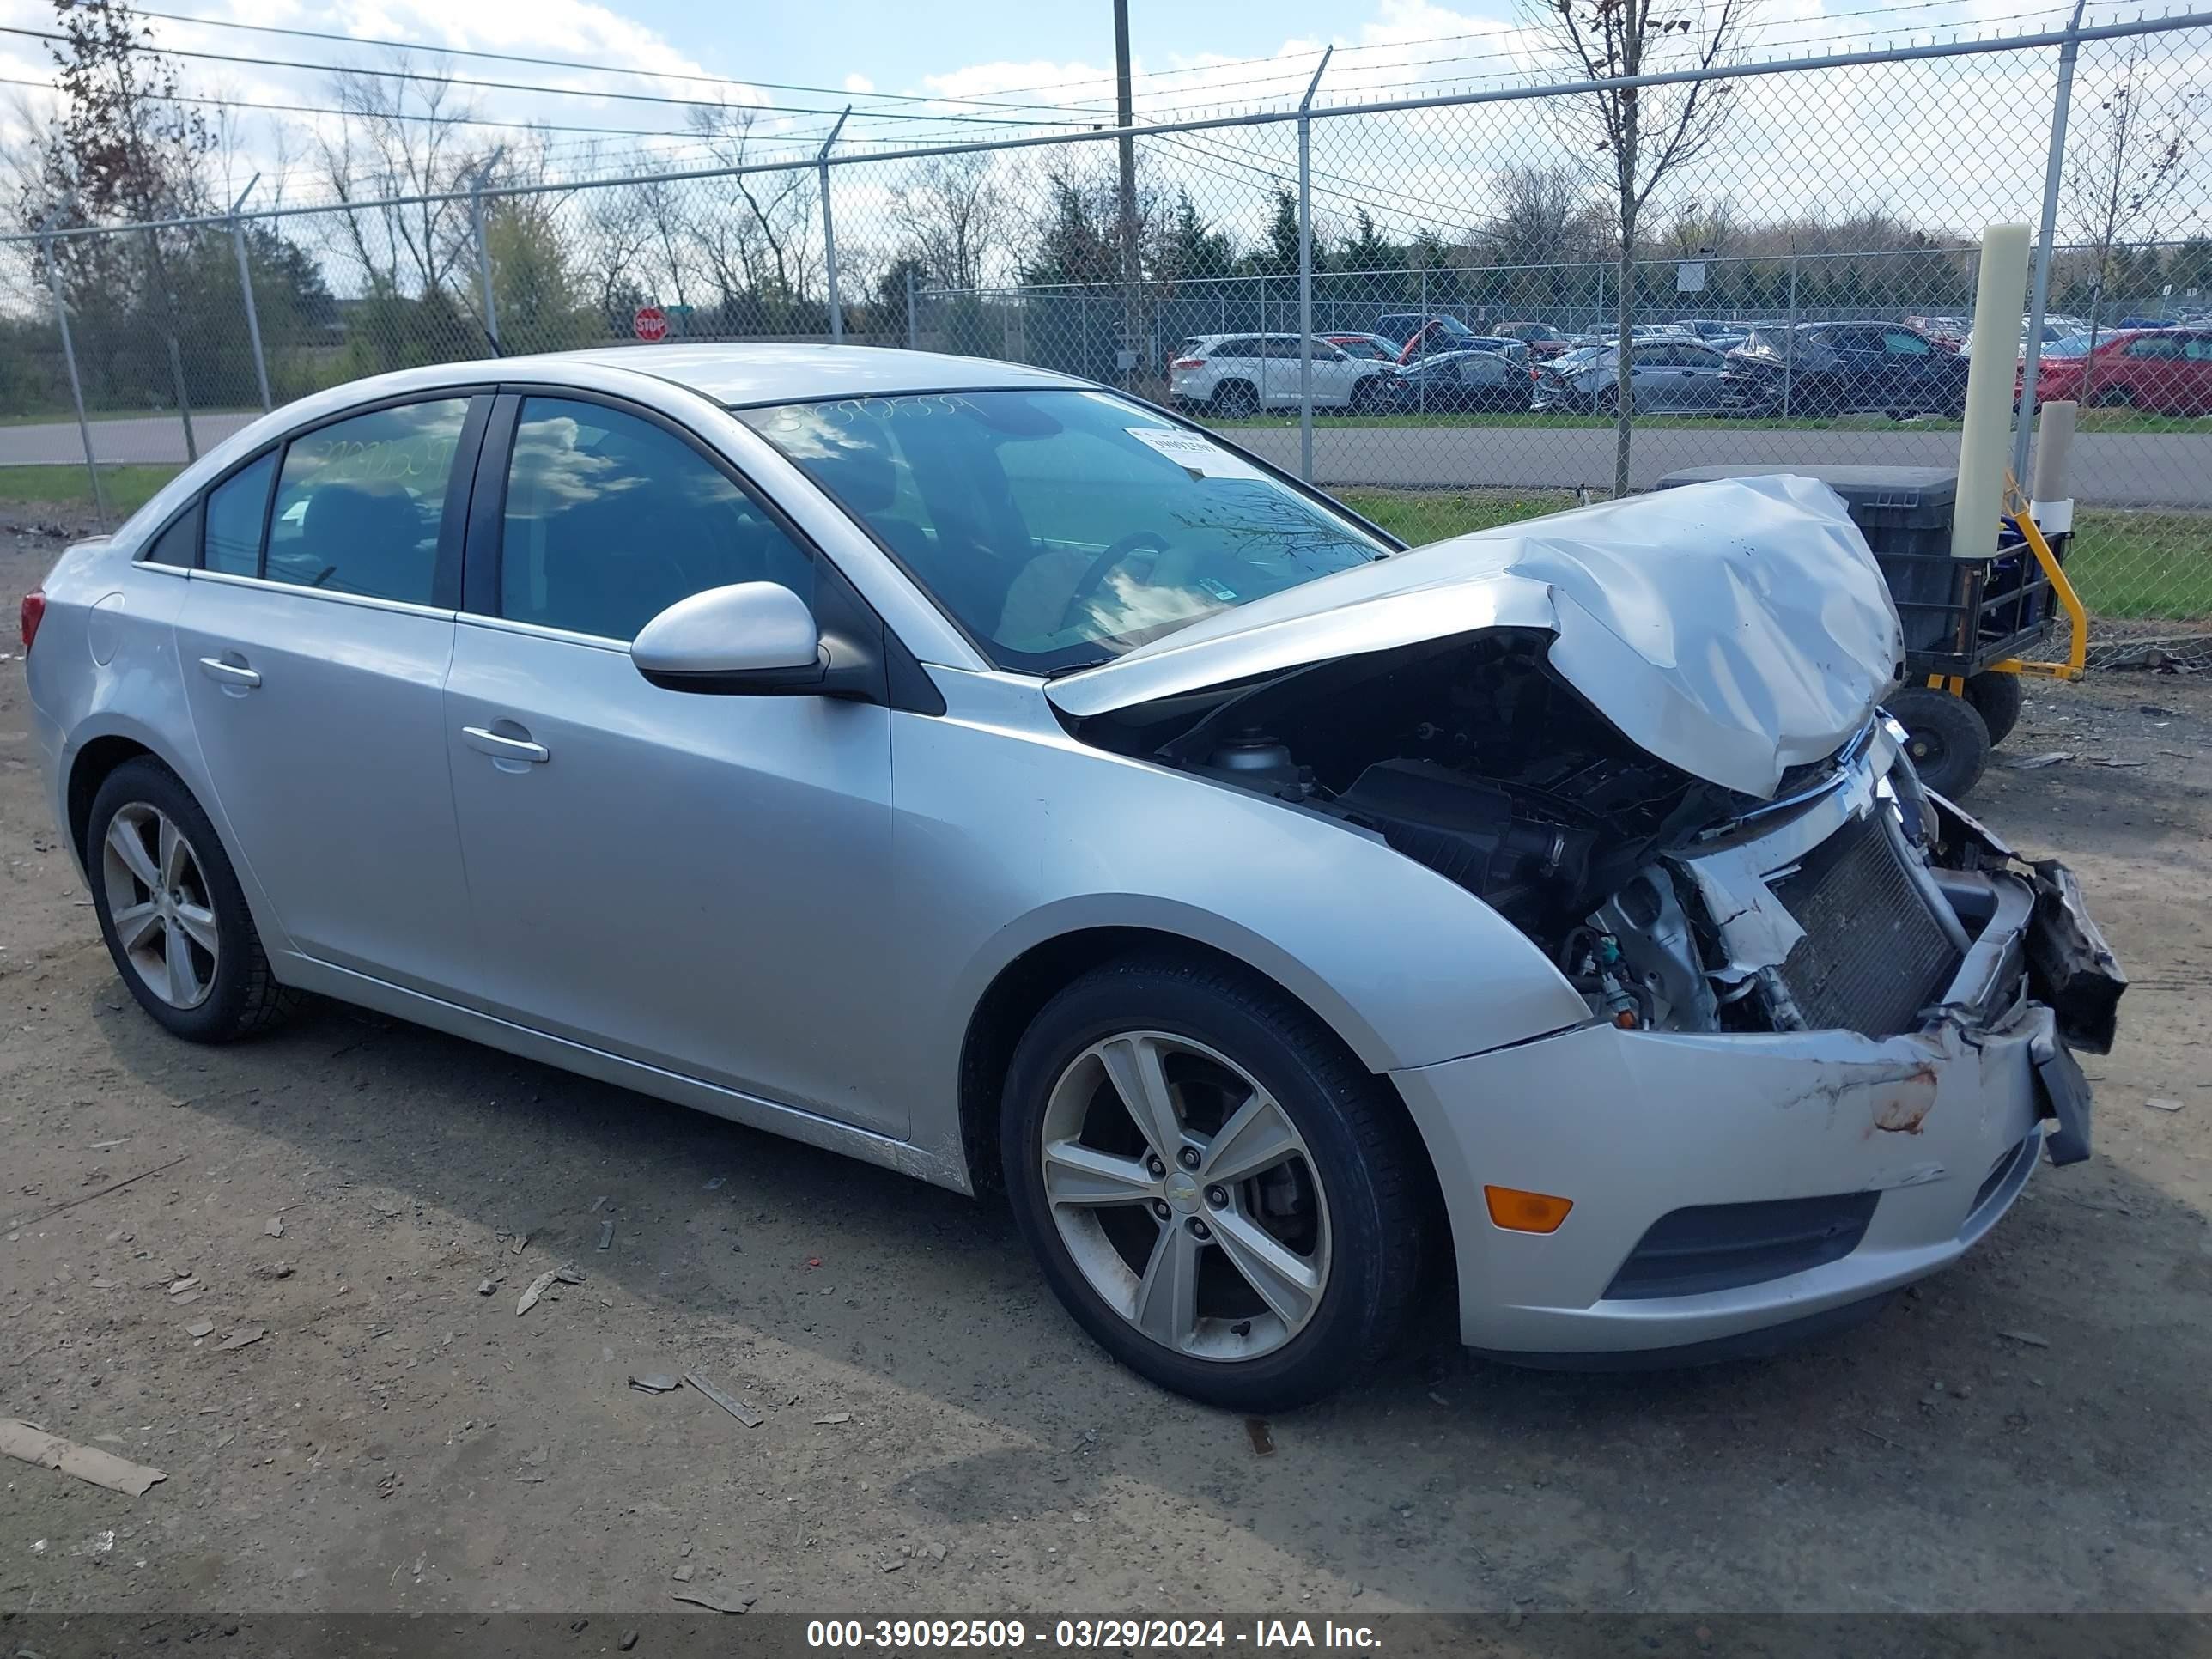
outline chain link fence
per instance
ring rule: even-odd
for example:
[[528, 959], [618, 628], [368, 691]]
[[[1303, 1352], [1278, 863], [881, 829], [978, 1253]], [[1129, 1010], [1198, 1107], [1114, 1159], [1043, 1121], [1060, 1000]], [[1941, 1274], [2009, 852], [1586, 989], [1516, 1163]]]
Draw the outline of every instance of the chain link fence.
[[[1955, 468], [1964, 342], [1978, 323], [2020, 335], [2026, 423], [2040, 395], [2082, 404], [2069, 484], [2079, 506], [2069, 568], [2106, 632], [2186, 634], [2212, 623], [2212, 17], [2199, 15], [1644, 78], [1655, 92], [1698, 86], [1711, 126], [1651, 188], [1625, 259], [1617, 194], [1590, 165], [1593, 103], [1621, 83], [1586, 82], [1015, 141], [811, 160], [553, 184], [487, 170], [464, 189], [186, 222], [0, 238], [0, 467], [40, 467], [111, 521], [179, 465], [269, 406], [366, 374], [429, 362], [665, 340], [841, 340], [1002, 358], [1068, 371], [1181, 406], [1414, 542], [1544, 512], [1615, 489], [1627, 403], [1626, 484], [1642, 490], [1685, 466], [1860, 464]], [[1972, 316], [1979, 229], [2004, 220], [2038, 226], [2039, 323]], [[1626, 292], [1633, 338], [1624, 376], [1616, 347]]]

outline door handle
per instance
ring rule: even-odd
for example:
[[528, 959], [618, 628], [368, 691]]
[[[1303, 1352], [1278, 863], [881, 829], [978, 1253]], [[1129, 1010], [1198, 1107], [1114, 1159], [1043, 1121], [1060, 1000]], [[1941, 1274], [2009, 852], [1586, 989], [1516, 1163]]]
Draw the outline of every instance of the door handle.
[[464, 726], [462, 733], [471, 747], [497, 760], [521, 761], [543, 764], [550, 759], [550, 752], [544, 745], [525, 739], [509, 738], [480, 726]]
[[218, 657], [204, 657], [198, 660], [202, 671], [211, 678], [224, 685], [251, 689], [258, 688], [261, 684], [261, 678], [258, 672], [244, 665], [226, 661]]

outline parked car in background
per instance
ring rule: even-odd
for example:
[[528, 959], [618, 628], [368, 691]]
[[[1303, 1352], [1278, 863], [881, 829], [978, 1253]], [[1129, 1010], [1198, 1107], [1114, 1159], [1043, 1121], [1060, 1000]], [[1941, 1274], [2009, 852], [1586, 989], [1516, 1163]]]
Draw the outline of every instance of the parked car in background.
[[1972, 319], [1946, 314], [1909, 316], [1904, 319], [1905, 325], [1926, 336], [1931, 342], [1946, 349], [1959, 349], [1972, 327]]
[[1416, 336], [1431, 330], [1463, 337], [1473, 337], [1475, 331], [1458, 318], [1444, 313], [1410, 312], [1385, 313], [1379, 317], [1374, 332], [1396, 342], [1401, 352]]
[[1404, 388], [1401, 407], [1419, 411], [1514, 411], [1528, 410], [1531, 401], [1531, 368], [1500, 353], [1488, 349], [1438, 353], [1401, 371]]
[[2081, 355], [2060, 356], [2045, 352], [2039, 372], [2038, 397], [2043, 402], [2073, 400], [2092, 407], [2130, 407], [2164, 416], [2194, 416], [2212, 414], [2212, 329], [2160, 328], [2100, 336], [2093, 352], [2087, 350], [2087, 337], [2081, 337]]
[[[2088, 332], [2085, 325], [2077, 326], [2067, 319], [2057, 317], [2045, 317], [2039, 352], [2047, 352], [2052, 344]], [[2028, 321], [2023, 318], [2018, 326], [2016, 339], [2016, 357], [2024, 360], [2029, 335]], [[1972, 353], [1976, 331], [1970, 331], [1960, 344], [1960, 352]]]
[[1686, 320], [1678, 325], [1682, 331], [1716, 349], [1725, 352], [1747, 339], [1753, 327], [1762, 325], [1720, 319], [1693, 319]]
[[1722, 398], [1729, 412], [1747, 416], [1790, 414], [1820, 417], [1869, 411], [1898, 418], [1916, 415], [1960, 416], [1964, 409], [1968, 367], [1966, 356], [1942, 348], [1924, 332], [1897, 322], [1815, 322], [1789, 329], [1757, 328], [1743, 344], [1729, 353]]
[[[1711, 348], [1684, 336], [1645, 337], [1632, 343], [1629, 374], [1633, 409], [1641, 412], [1714, 413], [1720, 406], [1727, 357]], [[1618, 347], [1601, 347], [1535, 366], [1534, 409], [1586, 413], [1607, 412], [1618, 408], [1620, 382]]]
[[1370, 333], [1328, 333], [1319, 337], [1353, 357], [1390, 362], [1396, 362], [1401, 349], [1401, 345], [1380, 335]]
[[[1444, 1297], [1463, 1342], [1536, 1363], [1707, 1360], [1845, 1327], [1973, 1248], [2015, 1201], [2039, 1164], [2088, 1157], [2089, 1089], [2067, 1045], [2108, 1050], [2121, 980], [2062, 864], [2027, 865], [1917, 782], [1902, 730], [1879, 713], [1902, 642], [1883, 577], [1835, 494], [1802, 477], [1701, 483], [1411, 549], [1255, 458], [1131, 397], [1035, 367], [872, 348], [760, 344], [629, 347], [417, 368], [325, 391], [252, 421], [173, 477], [115, 533], [72, 546], [21, 605], [23, 670], [48, 802], [122, 986], [166, 1034], [203, 1044], [249, 1036], [318, 993], [939, 1185], [1001, 1193], [1046, 1284], [1098, 1344], [1151, 1382], [1243, 1413], [1295, 1407], [1384, 1364]], [[940, 1222], [871, 1181], [849, 1188], [886, 1261], [928, 1249]], [[1001, 1318], [1005, 1264], [964, 1250], [981, 1323]], [[118, 1033], [137, 1064], [198, 1066]]]
[[1525, 345], [1531, 359], [1541, 360], [1559, 356], [1572, 348], [1574, 341], [1571, 336], [1549, 324], [1532, 321], [1506, 321], [1489, 325], [1492, 336], [1518, 340]]
[[[1295, 333], [1208, 336], [1191, 339], [1170, 365], [1170, 401], [1231, 419], [1267, 409], [1298, 406], [1301, 398], [1301, 337]], [[1399, 372], [1393, 364], [1353, 356], [1318, 337], [1311, 349], [1313, 401], [1317, 407], [1370, 411], [1394, 407], [1400, 399]]]

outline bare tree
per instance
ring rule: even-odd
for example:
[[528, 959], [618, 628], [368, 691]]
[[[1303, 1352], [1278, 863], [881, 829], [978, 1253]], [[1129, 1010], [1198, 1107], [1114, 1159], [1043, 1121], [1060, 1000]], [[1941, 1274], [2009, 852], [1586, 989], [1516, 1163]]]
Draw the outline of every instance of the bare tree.
[[[1604, 87], [1568, 101], [1579, 151], [1607, 186], [1619, 271], [1616, 342], [1620, 379], [1616, 415], [1615, 491], [1624, 495], [1628, 488], [1632, 441], [1631, 341], [1636, 308], [1635, 264], [1643, 213], [1663, 184], [1707, 150], [1718, 137], [1729, 109], [1729, 82], [1699, 79], [1660, 86]], [[1569, 72], [1591, 81], [1604, 82], [1686, 69], [1709, 70], [1727, 58], [1737, 46], [1754, 0], [1521, 0], [1524, 15]]]
[[[791, 166], [779, 170], [732, 173], [727, 182], [744, 216], [733, 223], [715, 213], [695, 230], [726, 307], [741, 293], [757, 302], [803, 301], [808, 295], [816, 217], [813, 169]], [[726, 104], [691, 112], [690, 123], [719, 162], [735, 170], [761, 166], [760, 147], [767, 136], [757, 131], [760, 112], [750, 106]]]
[[1001, 182], [995, 178], [994, 158], [987, 152], [933, 157], [916, 164], [891, 190], [892, 216], [932, 281], [946, 289], [971, 289], [982, 286], [986, 258], [1003, 246], [1016, 221]]
[[[2078, 125], [2063, 187], [2068, 210], [2091, 254], [2088, 359], [2092, 368], [2105, 305], [2130, 248], [2157, 238], [2160, 217], [2188, 176], [2205, 93], [2198, 85], [2162, 86], [2149, 61], [2147, 41], [2139, 36], [2126, 44], [2108, 92], [2089, 119]], [[2094, 401], [2097, 389], [2085, 381], [2083, 398]]]
[[337, 217], [342, 252], [354, 260], [368, 280], [393, 295], [414, 295], [428, 301], [446, 294], [467, 245], [467, 208], [447, 198], [463, 190], [489, 158], [467, 141], [464, 127], [475, 117], [475, 107], [439, 72], [426, 72], [393, 78], [340, 71], [331, 82], [333, 99], [343, 113], [338, 132], [319, 140], [322, 180], [340, 204], [379, 202], [396, 198], [414, 198], [402, 205], [351, 208]]
[[1486, 256], [1504, 266], [1553, 266], [1569, 263], [1589, 252], [1588, 218], [1589, 204], [1585, 185], [1577, 170], [1568, 166], [1516, 164], [1502, 168], [1492, 181], [1497, 209], [1484, 228]]

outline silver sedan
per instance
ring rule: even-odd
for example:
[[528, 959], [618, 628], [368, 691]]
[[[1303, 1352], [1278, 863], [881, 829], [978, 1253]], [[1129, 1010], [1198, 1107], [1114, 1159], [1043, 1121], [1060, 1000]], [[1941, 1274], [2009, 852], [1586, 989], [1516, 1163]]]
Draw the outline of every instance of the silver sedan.
[[1386, 1355], [1427, 1292], [1453, 1282], [1467, 1343], [1527, 1361], [1704, 1357], [1848, 1321], [1963, 1251], [2006, 1211], [2039, 1159], [2086, 1156], [2087, 1094], [2068, 1048], [2108, 1042], [2120, 980], [2062, 866], [2029, 866], [1918, 784], [1876, 706], [1897, 656], [1896, 613], [1838, 501], [1804, 479], [1712, 483], [1407, 550], [1378, 528], [1199, 428], [1102, 387], [1008, 364], [858, 349], [681, 346], [422, 368], [319, 394], [258, 421], [169, 483], [116, 535], [72, 548], [22, 607], [29, 683], [52, 799], [124, 984], [167, 1031], [210, 1042], [263, 1030], [307, 993], [348, 1000], [972, 1193], [1001, 1188], [1056, 1294], [1107, 1350], [1158, 1382], [1247, 1411], [1314, 1399]]

